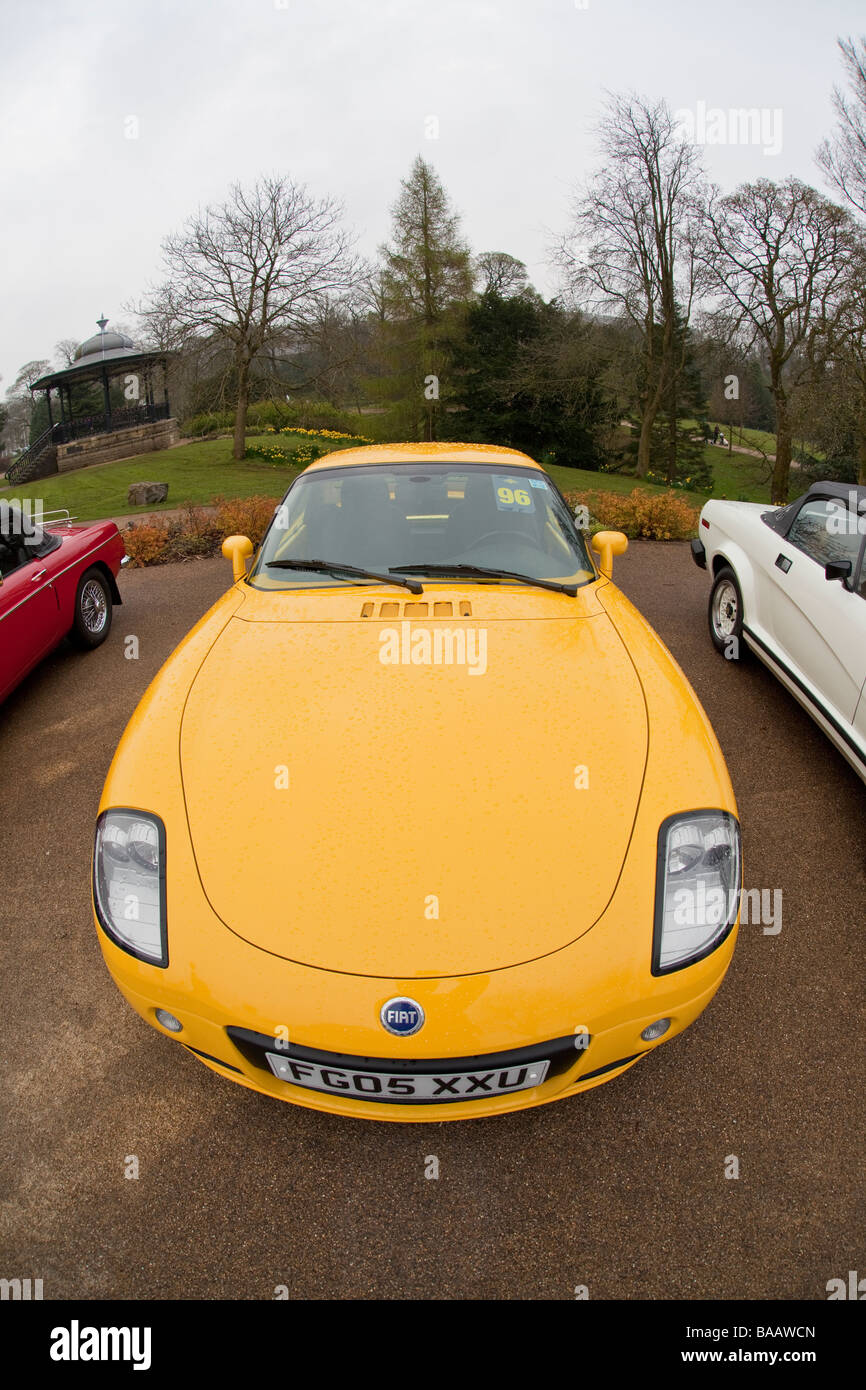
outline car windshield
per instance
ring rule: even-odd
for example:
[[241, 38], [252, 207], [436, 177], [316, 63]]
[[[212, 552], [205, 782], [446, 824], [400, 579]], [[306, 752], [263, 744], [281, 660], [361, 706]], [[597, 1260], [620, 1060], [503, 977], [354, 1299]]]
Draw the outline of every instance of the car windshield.
[[446, 569], [468, 566], [578, 586], [596, 579], [584, 538], [561, 496], [544, 473], [528, 468], [509, 469], [501, 464], [423, 462], [336, 467], [305, 473], [296, 480], [278, 509], [248, 581], [259, 588], [333, 587], [336, 583], [374, 583], [376, 579], [302, 570], [296, 564], [305, 560], [331, 562], [385, 575], [406, 572], [423, 579], [425, 565], [436, 571], [430, 582], [447, 582]]
[[48, 538], [41, 524], [41, 511], [27, 507], [22, 509], [18, 503], [0, 500], [0, 545], [2, 549], [2, 573], [7, 572], [9, 568], [14, 568], [39, 554]]

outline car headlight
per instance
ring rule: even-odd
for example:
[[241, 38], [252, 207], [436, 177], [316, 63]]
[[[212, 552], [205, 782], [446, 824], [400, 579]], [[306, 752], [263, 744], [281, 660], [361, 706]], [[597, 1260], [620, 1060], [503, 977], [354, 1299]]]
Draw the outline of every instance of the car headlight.
[[729, 933], [737, 918], [741, 880], [741, 857], [739, 824], [734, 816], [721, 810], [701, 810], [669, 816], [659, 830], [652, 974], [658, 975], [679, 969], [702, 958], [718, 947]]
[[120, 947], [145, 962], [163, 967], [168, 965], [165, 898], [165, 831], [162, 821], [154, 814], [128, 809], [111, 809], [102, 813], [97, 822], [93, 871], [94, 902], [99, 923], [108, 936]]

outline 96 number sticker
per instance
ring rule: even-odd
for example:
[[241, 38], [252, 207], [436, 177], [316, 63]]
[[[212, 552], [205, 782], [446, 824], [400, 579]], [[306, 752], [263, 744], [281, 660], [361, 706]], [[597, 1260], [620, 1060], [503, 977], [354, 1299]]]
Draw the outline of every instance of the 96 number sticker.
[[504, 511], [532, 513], [535, 509], [534, 501], [530, 491], [524, 484], [522, 479], [517, 479], [499, 475], [494, 475], [492, 480], [497, 508]]

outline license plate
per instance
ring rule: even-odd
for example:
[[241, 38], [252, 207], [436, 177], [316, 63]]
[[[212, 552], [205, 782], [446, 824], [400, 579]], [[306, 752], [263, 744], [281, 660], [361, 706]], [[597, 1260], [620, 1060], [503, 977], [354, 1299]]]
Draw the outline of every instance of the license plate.
[[545, 1079], [550, 1063], [546, 1060], [505, 1068], [480, 1069], [476, 1072], [412, 1074], [403, 1073], [367, 1072], [324, 1065], [267, 1052], [267, 1061], [276, 1077], [291, 1084], [318, 1091], [384, 1103], [443, 1102], [480, 1099], [539, 1086]]

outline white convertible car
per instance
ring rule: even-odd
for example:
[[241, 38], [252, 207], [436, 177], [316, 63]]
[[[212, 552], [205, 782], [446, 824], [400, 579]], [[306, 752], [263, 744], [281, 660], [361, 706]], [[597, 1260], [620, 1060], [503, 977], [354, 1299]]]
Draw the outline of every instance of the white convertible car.
[[714, 578], [709, 603], [709, 631], [716, 648], [729, 657], [738, 658], [742, 643], [756, 654], [806, 709], [856, 771], [866, 782], [866, 491], [866, 487], [822, 481], [792, 503], [779, 507], [711, 499], [700, 512], [699, 539], [692, 541], [693, 559]]

